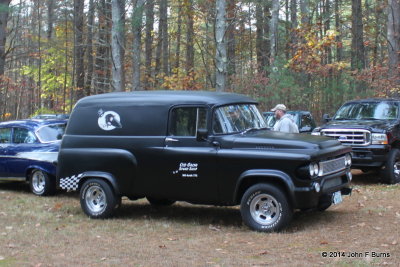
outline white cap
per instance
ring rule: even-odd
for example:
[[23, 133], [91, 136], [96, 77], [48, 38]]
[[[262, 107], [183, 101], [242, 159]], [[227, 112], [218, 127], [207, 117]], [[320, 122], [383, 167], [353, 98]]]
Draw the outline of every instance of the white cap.
[[272, 109], [270, 110], [272, 111], [281, 110], [286, 111], [287, 109], [285, 105], [283, 104], [278, 104]]

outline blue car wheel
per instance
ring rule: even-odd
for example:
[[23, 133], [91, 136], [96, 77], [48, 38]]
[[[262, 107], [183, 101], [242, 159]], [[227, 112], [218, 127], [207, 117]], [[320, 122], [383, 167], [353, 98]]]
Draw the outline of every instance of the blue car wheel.
[[31, 172], [29, 184], [30, 184], [30, 188], [32, 193], [39, 196], [49, 195], [54, 193], [55, 189], [54, 183], [53, 182], [48, 174], [40, 170], [35, 169]]

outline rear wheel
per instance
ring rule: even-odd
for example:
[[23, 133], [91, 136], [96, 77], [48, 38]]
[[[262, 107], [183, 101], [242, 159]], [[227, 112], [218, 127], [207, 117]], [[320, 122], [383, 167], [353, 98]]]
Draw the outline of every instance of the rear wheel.
[[88, 180], [84, 182], [80, 191], [80, 201], [81, 207], [85, 214], [92, 218], [106, 218], [112, 216], [116, 207], [121, 203], [120, 197], [116, 196], [111, 186], [105, 181], [101, 179], [94, 178]]
[[390, 151], [389, 154], [387, 162], [385, 164], [383, 171], [383, 182], [389, 184], [395, 184], [400, 182], [400, 150], [396, 148]]
[[55, 186], [54, 177], [53, 177], [45, 172], [42, 171], [37, 169], [34, 169], [31, 173], [29, 177], [29, 184], [31, 192], [36, 195], [41, 196], [49, 195], [54, 194], [55, 190]]
[[256, 184], [246, 190], [242, 198], [240, 210], [244, 223], [252, 229], [257, 231], [268, 232], [278, 231], [281, 230], [287, 226], [291, 220], [293, 214], [293, 210], [290, 205], [286, 196], [278, 187], [268, 184]]

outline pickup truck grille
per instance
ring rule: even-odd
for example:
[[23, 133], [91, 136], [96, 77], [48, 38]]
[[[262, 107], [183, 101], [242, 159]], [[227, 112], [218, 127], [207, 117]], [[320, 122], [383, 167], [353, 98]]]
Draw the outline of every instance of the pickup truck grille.
[[320, 169], [320, 171], [319, 175], [322, 176], [337, 172], [338, 171], [343, 170], [346, 168], [345, 161], [345, 157], [342, 157], [334, 159], [325, 161], [321, 161], [319, 165]]
[[321, 135], [331, 137], [336, 139], [345, 145], [354, 145], [365, 146], [370, 144], [371, 136], [371, 132], [367, 130], [359, 129], [322, 129], [321, 131]]

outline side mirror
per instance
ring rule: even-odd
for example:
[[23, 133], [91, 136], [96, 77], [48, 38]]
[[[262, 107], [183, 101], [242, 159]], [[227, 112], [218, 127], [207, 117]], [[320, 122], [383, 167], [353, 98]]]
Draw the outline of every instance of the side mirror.
[[196, 140], [199, 141], [206, 141], [208, 136], [208, 132], [207, 129], [201, 128], [197, 130], [196, 136]]
[[323, 121], [326, 122], [330, 121], [331, 119], [329, 115], [330, 114], [324, 114], [322, 118]]

